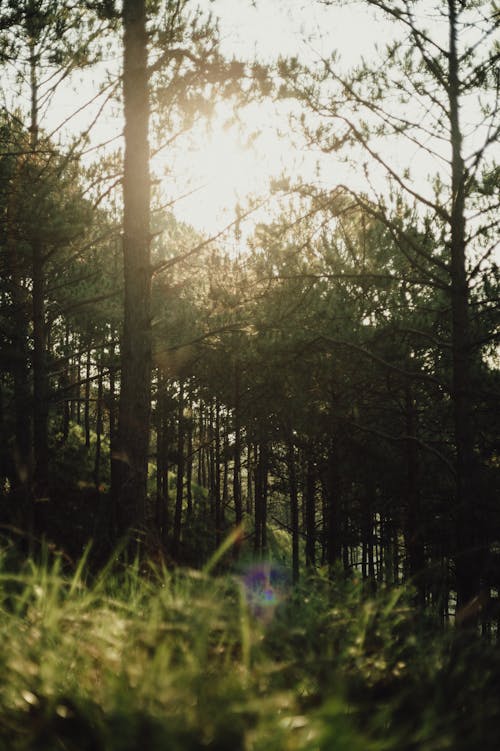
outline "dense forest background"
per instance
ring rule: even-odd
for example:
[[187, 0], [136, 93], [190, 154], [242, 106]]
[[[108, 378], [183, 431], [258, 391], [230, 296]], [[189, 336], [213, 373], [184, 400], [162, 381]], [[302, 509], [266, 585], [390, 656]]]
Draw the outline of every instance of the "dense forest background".
[[[1, 532], [30, 552], [45, 538], [75, 562], [91, 539], [93, 564], [100, 566], [125, 537], [149, 557], [200, 568], [236, 528], [230, 557], [276, 558], [296, 581], [313, 571], [348, 572], [368, 581], [373, 592], [383, 585], [409, 583], [419, 606], [430, 605], [441, 619], [481, 620], [484, 632], [496, 633], [499, 621], [500, 539], [498, 412], [499, 383], [498, 168], [495, 156], [499, 131], [498, 10], [496, 2], [366, 2], [366, 11], [385, 17], [390, 41], [379, 40], [376, 63], [360, 54], [358, 65], [344, 71], [334, 53], [305, 63], [298, 57], [277, 57], [275, 62], [229, 59], [223, 55], [216, 19], [186, 0], [103, 2], [23, 0], [0, 3], [0, 51], [4, 105], [0, 115], [0, 425]], [[318, 180], [293, 173], [275, 176], [268, 197], [252, 196], [229, 223], [211, 236], [178, 219], [151, 167], [150, 158], [209, 115], [219, 101], [227, 102], [244, 123], [246, 107], [275, 102], [282, 112], [281, 134], [294, 148], [316, 152]], [[90, 117], [55, 123], [51, 101], [90, 73], [95, 81]], [[117, 108], [124, 118], [124, 141], [98, 145], [92, 131], [107, 106]], [[354, 184], [323, 169], [333, 158], [353, 168]], [[118, 71], [108, 61], [118, 56], [123, 60]]]

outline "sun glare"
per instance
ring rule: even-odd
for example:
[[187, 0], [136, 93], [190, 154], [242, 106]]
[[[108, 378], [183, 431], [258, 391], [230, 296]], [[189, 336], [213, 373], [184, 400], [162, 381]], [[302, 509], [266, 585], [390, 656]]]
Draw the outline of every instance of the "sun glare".
[[178, 218], [190, 223], [202, 231], [214, 233], [230, 222], [237, 204], [244, 204], [248, 196], [261, 196], [268, 192], [270, 179], [279, 174], [283, 166], [286, 146], [277, 134], [273, 124], [274, 117], [271, 110], [256, 106], [246, 108], [244, 115], [244, 125], [228, 124], [228, 109], [219, 110], [208, 127], [202, 124], [189, 136], [189, 148], [178, 148], [172, 168], [171, 154], [166, 154], [156, 161], [154, 168], [158, 175], [163, 174], [162, 183], [164, 192], [176, 202], [174, 210]]

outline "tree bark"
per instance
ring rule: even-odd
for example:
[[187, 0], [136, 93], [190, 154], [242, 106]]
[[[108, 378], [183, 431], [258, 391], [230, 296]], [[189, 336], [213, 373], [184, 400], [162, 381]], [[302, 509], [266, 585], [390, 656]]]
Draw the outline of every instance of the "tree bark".
[[176, 500], [174, 517], [173, 532], [172, 553], [175, 558], [179, 555], [181, 534], [182, 520], [183, 493], [184, 487], [184, 423], [184, 384], [181, 379], [179, 386], [178, 421], [177, 456]]
[[327, 492], [327, 517], [324, 522], [326, 528], [327, 562], [330, 569], [340, 561], [342, 551], [341, 548], [341, 533], [340, 524], [341, 520], [340, 505], [340, 481], [337, 463], [337, 453], [335, 445], [335, 440], [332, 438], [328, 447], [326, 488]]
[[32, 246], [33, 260], [33, 376], [33, 425], [35, 469], [34, 473], [35, 497], [39, 499], [47, 497], [48, 491], [48, 471], [49, 457], [48, 434], [48, 404], [49, 394], [47, 368], [45, 306], [45, 283], [41, 243], [38, 238], [34, 238]]
[[298, 583], [300, 572], [299, 549], [299, 516], [298, 493], [296, 470], [296, 459], [295, 450], [292, 437], [290, 436], [288, 442], [288, 450], [287, 454], [290, 497], [291, 523], [292, 537], [292, 575], [293, 583]]
[[214, 463], [213, 469], [214, 473], [213, 490], [214, 488], [215, 517], [216, 545], [218, 547], [222, 540], [222, 520], [221, 483], [221, 476], [220, 467], [221, 461], [220, 438], [221, 429], [220, 412], [220, 404], [216, 399], [215, 410]]
[[12, 286], [12, 304], [13, 312], [11, 372], [13, 381], [15, 424], [13, 457], [15, 470], [13, 481], [13, 493], [23, 512], [23, 521], [31, 533], [33, 522], [33, 502], [31, 490], [33, 467], [32, 444], [32, 424], [31, 395], [29, 374], [28, 331], [28, 294], [22, 283], [21, 264], [17, 248], [17, 238], [14, 230], [17, 220], [16, 206], [18, 195], [17, 186], [18, 164], [16, 163], [13, 182], [7, 207], [6, 236], [6, 258], [10, 271]]
[[246, 511], [250, 516], [253, 512], [253, 491], [252, 476], [254, 473], [254, 466], [252, 456], [252, 442], [249, 440], [247, 440], [247, 479], [246, 490], [247, 494], [246, 499]]
[[[34, 452], [34, 486], [35, 498], [45, 498], [48, 493], [48, 463], [49, 459], [48, 436], [48, 400], [49, 396], [46, 349], [47, 345], [47, 337], [45, 315], [45, 283], [43, 249], [40, 235], [35, 231], [31, 239], [32, 265], [33, 342], [33, 430]], [[30, 39], [29, 51], [30, 55], [30, 94], [31, 98], [30, 145], [34, 156], [38, 147], [38, 91], [37, 68], [38, 62], [35, 41]]]
[[243, 517], [241, 483], [241, 435], [240, 412], [240, 372], [239, 365], [237, 362], [235, 366], [234, 383], [234, 427], [235, 435], [234, 454], [233, 477], [233, 493], [235, 512], [235, 519], [236, 525], [241, 524]]
[[465, 169], [462, 153], [462, 135], [459, 117], [460, 94], [459, 63], [457, 45], [457, 0], [448, 0], [449, 36], [448, 72], [449, 80], [448, 92], [452, 158], [451, 162], [452, 192], [450, 252], [452, 325], [453, 393], [456, 458], [456, 501], [457, 547], [455, 558], [457, 593], [457, 609], [464, 607], [474, 596], [478, 595], [481, 587], [481, 560], [478, 514], [475, 495], [476, 477], [473, 434], [471, 360], [472, 356], [469, 313], [469, 292], [466, 263], [465, 208]]
[[312, 456], [308, 456], [306, 464], [306, 472], [304, 497], [306, 529], [306, 566], [310, 569], [314, 569], [316, 562], [316, 543], [316, 522], [315, 517], [316, 513], [315, 496], [315, 473], [313, 460]]
[[189, 402], [189, 419], [187, 427], [187, 448], [186, 471], [186, 485], [187, 507], [187, 513], [192, 515], [193, 507], [193, 440], [194, 424], [193, 401], [192, 395], [190, 395]]
[[84, 422], [85, 444], [86, 448], [90, 448], [90, 398], [91, 376], [91, 350], [89, 346], [86, 355], [86, 372], [85, 389]]
[[169, 462], [168, 458], [169, 446], [169, 414], [165, 389], [166, 387], [164, 377], [159, 369], [157, 384], [156, 427], [157, 435], [157, 448], [156, 452], [157, 468], [156, 522], [162, 544], [166, 546], [167, 542], [169, 519], [169, 481], [168, 476]]
[[151, 391], [151, 277], [150, 254], [150, 189], [148, 132], [149, 120], [149, 100], [147, 58], [146, 0], [123, 0], [122, 16], [124, 53], [123, 76], [125, 158], [123, 184], [124, 215], [123, 224], [124, 290], [124, 323], [121, 356], [121, 387], [119, 407], [118, 448], [114, 458], [113, 490], [116, 500], [120, 532], [125, 532], [132, 528], [143, 527], [146, 513], [147, 473]]
[[[265, 554], [267, 547], [267, 529], [268, 497], [269, 451], [269, 444], [265, 438], [260, 444], [259, 449], [258, 469], [257, 470], [259, 478], [259, 534], [260, 538], [258, 547], [261, 554]], [[256, 493], [256, 509], [257, 507], [257, 491]]]
[[101, 456], [101, 441], [103, 425], [102, 409], [103, 407], [103, 381], [102, 364], [98, 362], [98, 384], [96, 408], [96, 441], [94, 467], [94, 483], [96, 488], [99, 492], [100, 480]]
[[418, 448], [416, 440], [417, 430], [417, 416], [411, 386], [407, 385], [405, 389], [405, 411], [406, 433], [408, 437], [406, 444], [406, 505], [404, 517], [404, 536], [407, 559], [407, 573], [417, 589], [417, 601], [420, 606], [425, 605], [425, 589], [423, 580], [424, 566], [423, 523], [420, 499], [419, 478], [419, 463]]

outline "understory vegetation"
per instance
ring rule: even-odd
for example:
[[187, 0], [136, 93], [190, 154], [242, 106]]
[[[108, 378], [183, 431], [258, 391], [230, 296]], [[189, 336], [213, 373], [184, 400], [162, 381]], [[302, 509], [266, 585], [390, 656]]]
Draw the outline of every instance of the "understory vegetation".
[[0, 749], [136, 751], [140, 749], [186, 751], [193, 749], [291, 751], [296, 749], [348, 751], [498, 749], [499, 651], [478, 638], [452, 631], [439, 632], [431, 614], [416, 613], [408, 589], [384, 587], [373, 597], [359, 578], [345, 576], [340, 570], [330, 579], [321, 570], [294, 587], [271, 561], [233, 565], [215, 576], [215, 559], [204, 572], [185, 568], [170, 571], [163, 565], [128, 563], [118, 555], [97, 575], [86, 574], [85, 557], [75, 569], [59, 555], [45, 551], [21, 564], [12, 546], [3, 544], [0, 574]]

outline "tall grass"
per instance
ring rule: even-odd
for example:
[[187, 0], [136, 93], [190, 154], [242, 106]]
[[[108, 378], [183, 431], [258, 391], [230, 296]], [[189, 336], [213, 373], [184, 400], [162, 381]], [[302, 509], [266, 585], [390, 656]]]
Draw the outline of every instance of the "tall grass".
[[214, 577], [206, 573], [115, 562], [94, 578], [87, 576], [84, 558], [74, 572], [65, 572], [62, 559], [45, 551], [39, 561], [13, 565], [5, 550], [0, 565], [0, 749], [13, 750], [191, 751], [195, 749], [285, 751], [301, 750], [338, 751], [481, 749], [498, 749], [497, 697], [494, 693], [498, 661], [492, 649], [486, 669], [485, 646], [472, 644], [457, 654], [450, 637], [431, 637], [433, 625], [418, 620], [401, 590], [386, 591], [373, 600], [356, 581], [331, 582], [320, 575], [294, 590], [274, 587], [268, 611], [256, 606], [255, 593], [248, 593], [248, 580], [241, 576]]

